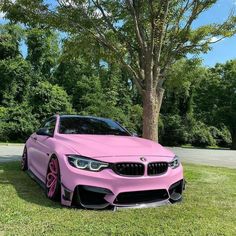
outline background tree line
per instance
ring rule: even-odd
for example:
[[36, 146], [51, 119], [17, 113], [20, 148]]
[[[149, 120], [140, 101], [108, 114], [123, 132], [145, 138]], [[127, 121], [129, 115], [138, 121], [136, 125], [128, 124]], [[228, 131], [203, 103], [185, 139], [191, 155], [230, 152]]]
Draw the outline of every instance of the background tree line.
[[[43, 119], [55, 113], [74, 113], [107, 117], [117, 120], [131, 131], [142, 135], [142, 99], [133, 83], [131, 75], [117, 62], [108, 63], [102, 60], [103, 51], [98, 43], [95, 48], [96, 52], [89, 50], [89, 47], [76, 47], [73, 34], [63, 39], [61, 34], [48, 28], [37, 25], [25, 28], [13, 23], [1, 25], [0, 34], [0, 141], [24, 141], [30, 133], [35, 131]], [[184, 59], [178, 59], [168, 72], [168, 79], [164, 86], [166, 90], [164, 95], [159, 124], [159, 142], [165, 145], [175, 145], [190, 144], [196, 146], [216, 146], [236, 148], [236, 60], [230, 61], [223, 64], [217, 64], [212, 68], [205, 68], [199, 59]], [[24, 40], [27, 46], [27, 54], [25, 58], [21, 54], [21, 45]]]
[[35, 25], [40, 25], [45, 28], [50, 27], [70, 36], [69, 51], [74, 52], [75, 57], [85, 55], [85, 56], [92, 55], [93, 60], [98, 59], [95, 63], [99, 64], [103, 61], [109, 62], [109, 66], [115, 64], [130, 74], [130, 79], [136, 88], [142, 102], [142, 136], [145, 138], [158, 141], [158, 128], [161, 122], [160, 113], [166, 87], [166, 81], [170, 79], [169, 73], [173, 64], [191, 54], [207, 53], [211, 49], [211, 45], [225, 38], [233, 36], [236, 32], [236, 16], [233, 11], [220, 23], [216, 22], [194, 25], [201, 14], [213, 6], [218, 0], [150, 0], [146, 1], [142, 0], [124, 0], [120, 1], [114, 0], [31, 0], [3, 0], [2, 9], [8, 19], [14, 22], [18, 22], [28, 27], [35, 27]]

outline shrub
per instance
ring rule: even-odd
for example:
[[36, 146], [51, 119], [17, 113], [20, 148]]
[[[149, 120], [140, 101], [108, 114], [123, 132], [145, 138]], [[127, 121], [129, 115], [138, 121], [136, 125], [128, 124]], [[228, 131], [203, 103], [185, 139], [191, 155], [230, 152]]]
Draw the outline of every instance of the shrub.
[[25, 103], [21, 103], [23, 104], [16, 105], [8, 108], [3, 108], [3, 106], [0, 110], [0, 113], [3, 118], [0, 123], [0, 140], [5, 142], [6, 141], [13, 141], [18, 142], [25, 141], [29, 135], [35, 131], [39, 123], [37, 121], [34, 115], [32, 115], [30, 107]]
[[230, 147], [231, 143], [232, 142], [230, 133], [228, 129], [224, 126], [223, 126], [219, 129], [213, 126], [210, 126], [209, 129], [212, 136], [215, 140], [217, 145], [221, 147]]
[[162, 116], [163, 125], [161, 127], [161, 135], [160, 139], [162, 144], [164, 145], [177, 146], [186, 143], [188, 139], [188, 131], [187, 133], [186, 128], [183, 124], [182, 118], [178, 115], [169, 115], [167, 116]]
[[32, 93], [31, 91], [30, 102], [33, 109], [33, 111], [32, 109], [33, 114], [37, 114], [37, 119], [40, 120], [47, 118], [52, 115], [59, 112], [64, 113], [71, 113], [73, 112], [69, 97], [68, 95], [63, 88], [57, 85], [53, 85], [46, 81], [44, 82], [39, 82], [37, 87], [33, 88]]
[[213, 137], [210, 131], [210, 128], [208, 127], [203, 123], [198, 121], [194, 126], [190, 137], [190, 143], [194, 146], [203, 147], [210, 146], [214, 146], [216, 145], [216, 141]]

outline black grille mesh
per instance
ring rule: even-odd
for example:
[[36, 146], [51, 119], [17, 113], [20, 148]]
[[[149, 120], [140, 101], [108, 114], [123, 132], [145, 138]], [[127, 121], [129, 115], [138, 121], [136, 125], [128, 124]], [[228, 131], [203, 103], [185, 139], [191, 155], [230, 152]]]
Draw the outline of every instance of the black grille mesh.
[[127, 176], [140, 176], [144, 175], [144, 165], [140, 163], [116, 163], [114, 166], [114, 170], [117, 174]]
[[148, 166], [148, 175], [158, 175], [162, 174], [166, 172], [168, 168], [168, 163], [166, 162], [156, 162], [152, 163], [149, 163]]

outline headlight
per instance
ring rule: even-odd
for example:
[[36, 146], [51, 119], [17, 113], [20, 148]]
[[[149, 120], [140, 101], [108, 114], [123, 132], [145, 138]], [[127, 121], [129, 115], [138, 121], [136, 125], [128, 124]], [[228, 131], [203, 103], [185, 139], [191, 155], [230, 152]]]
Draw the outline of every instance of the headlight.
[[178, 156], [175, 156], [171, 162], [169, 162], [169, 167], [171, 167], [173, 169], [177, 168], [180, 164], [180, 160], [179, 160]]
[[68, 161], [72, 166], [77, 168], [80, 169], [86, 170], [93, 171], [97, 172], [102, 170], [103, 169], [107, 168], [110, 165], [107, 163], [103, 162], [94, 160], [83, 156], [73, 155], [67, 155]]

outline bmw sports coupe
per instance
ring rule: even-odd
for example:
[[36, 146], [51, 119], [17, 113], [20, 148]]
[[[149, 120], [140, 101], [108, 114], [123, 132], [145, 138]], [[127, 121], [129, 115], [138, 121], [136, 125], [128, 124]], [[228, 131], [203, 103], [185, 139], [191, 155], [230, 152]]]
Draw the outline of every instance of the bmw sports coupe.
[[55, 115], [48, 119], [37, 132], [32, 134], [27, 141], [24, 150], [22, 158], [21, 168], [44, 187], [47, 197], [53, 200], [59, 200], [62, 205], [73, 206], [96, 209], [124, 207], [149, 207], [178, 202], [182, 199], [182, 194], [185, 184], [183, 176], [183, 168], [178, 158], [173, 153], [156, 142], [134, 136], [118, 123], [109, 119], [88, 116], [68, 115]]

